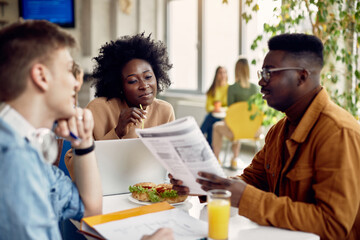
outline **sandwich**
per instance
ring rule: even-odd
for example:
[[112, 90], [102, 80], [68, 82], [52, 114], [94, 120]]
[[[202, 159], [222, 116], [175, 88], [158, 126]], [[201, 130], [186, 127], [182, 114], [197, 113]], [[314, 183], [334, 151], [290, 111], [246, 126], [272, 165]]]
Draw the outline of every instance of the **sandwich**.
[[[129, 191], [132, 193], [132, 197], [137, 200], [147, 202], [151, 201], [150, 198], [149, 193], [155, 191], [153, 190], [156, 186], [156, 184], [151, 182], [141, 182], [129, 187]], [[155, 201], [157, 199], [154, 197], [151, 198]], [[152, 194], [150, 194], [150, 195], [154, 195]]]
[[142, 182], [129, 187], [129, 191], [132, 193], [132, 197], [140, 201], [149, 202], [159, 202], [166, 201], [169, 203], [177, 203], [185, 201], [187, 197], [187, 195], [185, 195], [179, 196], [177, 192], [177, 191], [172, 189], [173, 185], [164, 183], [165, 184], [160, 184], [156, 185], [155, 183], [149, 182]]
[[173, 185], [171, 184], [163, 183], [165, 184], [158, 184], [156, 187], [156, 191], [160, 197], [163, 201], [167, 201], [169, 203], [177, 203], [185, 201], [187, 199], [187, 195], [178, 195], [177, 191], [172, 189]]

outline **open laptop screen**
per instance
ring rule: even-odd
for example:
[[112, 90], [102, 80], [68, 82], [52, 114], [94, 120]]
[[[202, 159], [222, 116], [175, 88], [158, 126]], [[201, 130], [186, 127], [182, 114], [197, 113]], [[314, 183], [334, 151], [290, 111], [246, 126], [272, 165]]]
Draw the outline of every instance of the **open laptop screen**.
[[129, 192], [128, 187], [140, 182], [153, 182], [157, 184], [165, 182], [166, 176], [166, 169], [162, 166], [151, 152], [147, 148], [140, 139], [124, 139], [120, 140], [109, 140], [95, 141], [95, 152], [101, 177], [103, 191], [103, 195], [110, 195]]

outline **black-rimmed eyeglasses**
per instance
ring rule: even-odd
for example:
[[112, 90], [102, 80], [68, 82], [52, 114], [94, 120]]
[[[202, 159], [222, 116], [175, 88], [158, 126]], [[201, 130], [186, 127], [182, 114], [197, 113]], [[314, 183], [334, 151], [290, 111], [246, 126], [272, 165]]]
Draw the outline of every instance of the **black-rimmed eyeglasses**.
[[263, 70], [258, 70], [257, 73], [259, 80], [261, 80], [263, 78], [265, 82], [269, 82], [271, 77], [271, 73], [273, 72], [289, 70], [304, 70], [308, 72], [306, 69], [299, 67], [284, 67], [282, 68], [270, 68], [272, 69], [265, 68], [261, 69]]

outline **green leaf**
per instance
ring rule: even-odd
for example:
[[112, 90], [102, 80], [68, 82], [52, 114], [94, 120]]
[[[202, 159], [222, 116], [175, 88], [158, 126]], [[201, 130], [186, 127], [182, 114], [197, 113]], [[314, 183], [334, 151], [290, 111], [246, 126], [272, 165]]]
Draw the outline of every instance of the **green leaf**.
[[255, 4], [252, 9], [252, 11], [257, 12], [259, 9], [259, 5], [257, 4]]
[[[354, 73], [356, 78], [359, 79], [360, 79], [360, 72], [357, 70], [356, 69]], [[360, 84], [360, 83], [359, 82], [359, 84]]]
[[250, 7], [251, 3], [254, 1], [252, 0], [246, 0], [245, 4], [249, 7]]
[[151, 202], [159, 202], [161, 200], [158, 194], [157, 195], [157, 191], [155, 189], [151, 191], [148, 191], [148, 195]]
[[160, 194], [161, 197], [164, 198], [173, 198], [178, 196], [177, 191], [172, 189], [171, 190], [167, 190], [161, 193]]
[[[282, 3], [281, 7], [276, 7], [269, 10], [281, 20], [274, 24], [270, 21], [263, 24], [263, 36], [265, 38], [287, 32], [297, 32], [305, 26], [310, 26], [315, 25], [312, 31], [323, 41], [324, 47], [324, 61], [326, 72], [321, 73], [321, 83], [328, 91], [331, 96], [338, 96], [334, 101], [345, 108], [352, 113], [355, 113], [356, 103], [360, 103], [360, 67], [359, 63], [360, 29], [360, 1], [356, 0], [347, 1], [345, 0], [308, 0], [311, 10], [305, 8], [304, 0], [272, 0]], [[255, 104], [259, 105], [259, 109], [270, 116], [274, 116], [274, 110], [268, 106], [259, 94], [258, 98], [252, 100]], [[355, 89], [349, 88], [340, 93], [337, 88], [336, 84], [341, 81], [344, 82], [345, 86], [351, 86], [346, 81], [352, 81], [352, 75], [356, 78], [358, 87]], [[245, 0], [248, 5], [249, 13], [245, 16], [248, 22], [251, 18], [251, 13], [257, 12], [256, 1]], [[252, 51], [263, 48], [263, 43], [256, 37], [251, 46]], [[264, 123], [273, 123], [273, 118], [265, 118]], [[252, 64], [258, 63], [254, 58]], [[311, 23], [309, 19], [313, 19]]]

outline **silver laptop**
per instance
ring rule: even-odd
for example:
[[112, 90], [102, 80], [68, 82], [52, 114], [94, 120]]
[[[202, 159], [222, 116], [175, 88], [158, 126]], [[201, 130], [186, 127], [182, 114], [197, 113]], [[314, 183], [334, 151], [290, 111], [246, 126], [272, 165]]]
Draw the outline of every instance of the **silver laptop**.
[[109, 140], [95, 141], [95, 152], [101, 177], [103, 191], [103, 195], [109, 195], [125, 193], [129, 192], [129, 186], [140, 182], [153, 182], [157, 184], [162, 183], [167, 179], [166, 175], [167, 171], [158, 161], [152, 153], [147, 148], [140, 139], [125, 139], [121, 140]]

